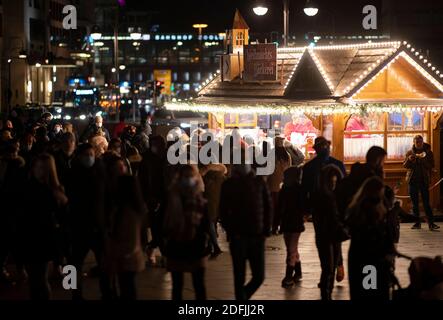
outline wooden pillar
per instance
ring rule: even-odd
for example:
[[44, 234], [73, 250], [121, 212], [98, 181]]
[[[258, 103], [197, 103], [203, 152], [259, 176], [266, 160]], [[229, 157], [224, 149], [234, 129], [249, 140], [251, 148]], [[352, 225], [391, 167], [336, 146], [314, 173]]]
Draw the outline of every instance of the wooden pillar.
[[332, 152], [332, 156], [342, 161], [344, 160], [344, 133], [347, 122], [351, 115], [347, 114], [334, 114], [333, 119], [333, 131], [332, 146], [333, 144]]
[[[441, 178], [440, 157], [441, 152], [440, 141], [440, 122], [443, 112], [433, 113], [429, 112], [430, 118], [430, 137], [428, 138], [434, 155], [435, 166], [434, 171], [432, 177], [432, 184], [436, 182]], [[440, 210], [440, 185], [431, 191], [431, 204], [433, 209]]]

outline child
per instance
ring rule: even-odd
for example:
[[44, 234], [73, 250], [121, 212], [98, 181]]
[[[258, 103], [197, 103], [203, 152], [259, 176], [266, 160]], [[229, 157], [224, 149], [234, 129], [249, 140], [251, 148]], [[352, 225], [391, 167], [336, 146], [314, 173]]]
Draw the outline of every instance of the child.
[[295, 282], [299, 281], [302, 277], [301, 264], [298, 249], [298, 243], [300, 235], [305, 229], [304, 226], [304, 219], [300, 194], [301, 196], [301, 169], [298, 167], [291, 167], [284, 172], [283, 186], [279, 193], [278, 209], [281, 217], [281, 230], [284, 234], [284, 238], [287, 251], [286, 266], [286, 273], [282, 283], [282, 288], [289, 288], [293, 286]]

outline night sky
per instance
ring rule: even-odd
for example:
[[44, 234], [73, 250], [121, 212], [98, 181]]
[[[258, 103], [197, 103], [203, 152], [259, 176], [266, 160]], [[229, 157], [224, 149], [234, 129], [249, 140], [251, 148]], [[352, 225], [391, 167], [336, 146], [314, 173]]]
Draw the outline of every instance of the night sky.
[[[267, 15], [260, 17], [256, 16], [252, 11], [254, 0], [184, 0], [178, 1], [126, 0], [126, 9], [145, 9], [159, 12], [153, 16], [153, 23], [160, 24], [160, 31], [165, 32], [182, 30], [191, 32], [193, 23], [206, 23], [210, 26], [207, 31], [219, 32], [229, 28], [232, 24], [235, 9], [238, 7], [253, 32], [261, 33], [273, 31], [282, 31], [283, 20], [282, 16], [283, 0], [267, 0], [268, 11]], [[320, 9], [318, 16], [308, 17], [302, 12], [306, 0], [290, 0], [290, 32], [300, 34], [314, 30], [331, 29], [334, 18], [337, 32], [348, 34], [358, 33], [362, 30], [361, 23], [363, 15], [362, 11], [363, 5], [374, 4], [381, 13], [381, 0], [322, 0], [316, 1]]]

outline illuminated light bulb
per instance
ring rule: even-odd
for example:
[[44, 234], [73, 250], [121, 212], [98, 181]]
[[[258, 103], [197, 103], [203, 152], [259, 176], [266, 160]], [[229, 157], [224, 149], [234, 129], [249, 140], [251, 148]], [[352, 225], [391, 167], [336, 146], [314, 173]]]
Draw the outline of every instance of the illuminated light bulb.
[[418, 50], [417, 52], [416, 50], [415, 55], [418, 56], [419, 54]]
[[416, 50], [413, 48], [411, 48], [411, 52], [414, 52]]
[[428, 63], [428, 67], [431, 67], [432, 64], [430, 63]]
[[408, 43], [407, 48], [410, 48], [412, 46], [409, 44]]
[[428, 63], [426, 62], [429, 60], [425, 59], [423, 61], [424, 63]]
[[423, 59], [423, 56], [421, 55], [420, 54], [419, 59]]

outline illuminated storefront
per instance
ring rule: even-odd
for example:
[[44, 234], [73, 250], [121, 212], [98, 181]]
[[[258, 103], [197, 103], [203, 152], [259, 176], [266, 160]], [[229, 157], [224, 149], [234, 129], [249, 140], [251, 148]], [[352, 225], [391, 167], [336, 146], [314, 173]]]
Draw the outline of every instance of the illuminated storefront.
[[[309, 159], [313, 154], [312, 145], [316, 136], [323, 135], [332, 141], [332, 154], [347, 164], [363, 160], [366, 152], [373, 145], [383, 146], [387, 151], [386, 180], [393, 185], [404, 181], [405, 170], [402, 166], [404, 155], [411, 146], [413, 137], [419, 133], [432, 146], [436, 160], [435, 178], [440, 177], [440, 120], [443, 108], [443, 85], [440, 71], [407, 43], [390, 42], [353, 45], [277, 49], [277, 82], [245, 82], [238, 77], [230, 81], [222, 81], [221, 71], [203, 83], [198, 99], [168, 103], [169, 109], [204, 111], [210, 114], [209, 125], [222, 136], [230, 133], [233, 127], [238, 127], [243, 136], [250, 136], [256, 141], [265, 136], [268, 129], [275, 129], [303, 151]], [[439, 206], [439, 189], [433, 190], [432, 199], [434, 207]], [[406, 194], [406, 185], [402, 183], [400, 193]]]

